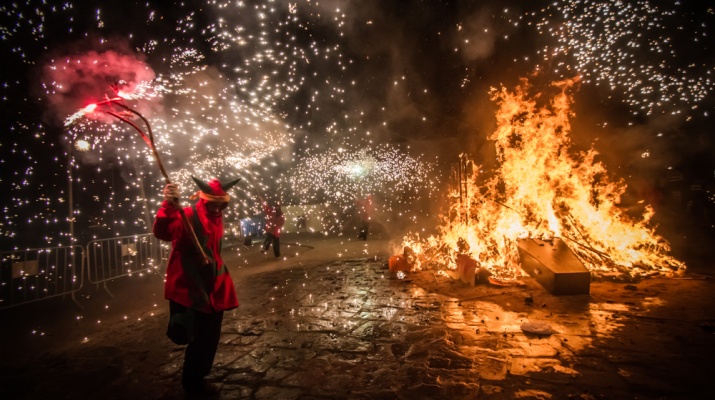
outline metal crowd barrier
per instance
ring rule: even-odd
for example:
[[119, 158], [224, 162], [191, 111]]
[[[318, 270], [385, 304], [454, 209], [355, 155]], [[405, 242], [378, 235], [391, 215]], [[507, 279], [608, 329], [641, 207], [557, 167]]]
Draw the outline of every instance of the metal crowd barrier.
[[84, 257], [81, 246], [60, 246], [47, 248], [6, 251], [0, 252], [0, 309], [11, 307], [60, 296], [71, 295], [73, 301], [78, 304], [74, 294], [82, 288], [83, 283], [82, 274]]
[[163, 261], [168, 258], [168, 252], [170, 248], [170, 243], [162, 242], [155, 238], [153, 234], [118, 237], [109, 239], [93, 240], [87, 246], [87, 277], [89, 282], [95, 284], [102, 284], [105, 290], [112, 295], [105, 284], [110, 281], [122, 277], [148, 273], [158, 273]]

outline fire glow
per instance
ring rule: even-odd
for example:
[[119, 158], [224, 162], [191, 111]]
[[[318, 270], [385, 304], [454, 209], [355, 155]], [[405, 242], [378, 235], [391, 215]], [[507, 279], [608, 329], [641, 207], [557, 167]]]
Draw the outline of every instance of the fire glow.
[[576, 83], [575, 79], [553, 83], [557, 92], [548, 105], [539, 106], [536, 99], [542, 95], [529, 96], [530, 86], [525, 80], [513, 91], [492, 89], [492, 99], [499, 106], [496, 115], [497, 127], [489, 138], [495, 143], [499, 166], [489, 178], [481, 176], [480, 167], [465, 159], [459, 187], [449, 191], [449, 209], [442, 219], [437, 235], [424, 239], [412, 234], [404, 239], [403, 245], [410, 247], [418, 253], [417, 266], [456, 270], [455, 258], [458, 253], [467, 253], [496, 279], [513, 280], [525, 274], [520, 267], [518, 244], [519, 239], [534, 238], [548, 240], [558, 237], [562, 238], [593, 275], [647, 276], [660, 275], [670, 276], [684, 271], [685, 265], [671, 256], [669, 244], [656, 233], [650, 222], [654, 213], [652, 207], [644, 204], [642, 216], [632, 217], [618, 206], [627, 186], [623, 181], [610, 181], [604, 165], [596, 159], [598, 153], [593, 149], [576, 153], [571, 149], [570, 124], [572, 97], [569, 92]]

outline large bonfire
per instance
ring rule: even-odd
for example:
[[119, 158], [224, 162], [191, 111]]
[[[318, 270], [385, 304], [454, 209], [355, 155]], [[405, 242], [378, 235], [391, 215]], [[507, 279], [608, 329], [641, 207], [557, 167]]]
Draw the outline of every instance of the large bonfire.
[[417, 235], [408, 235], [402, 243], [417, 253], [417, 266], [448, 270], [456, 268], [455, 260], [458, 253], [467, 254], [496, 279], [509, 281], [525, 275], [520, 266], [518, 241], [530, 238], [549, 240], [558, 237], [563, 239], [593, 275], [649, 276], [656, 275], [671, 275], [684, 271], [685, 265], [671, 256], [669, 244], [651, 227], [652, 207], [642, 204], [643, 214], [634, 218], [619, 206], [626, 187], [623, 181], [611, 181], [602, 163], [596, 160], [597, 153], [594, 149], [578, 152], [571, 150], [570, 125], [572, 97], [569, 92], [577, 80], [570, 80], [553, 83], [557, 93], [546, 106], [537, 106], [536, 97], [529, 98], [529, 84], [525, 79], [514, 91], [493, 89], [491, 94], [498, 107], [496, 115], [497, 127], [489, 138], [495, 143], [499, 166], [489, 177], [480, 175], [480, 167], [462, 156], [459, 184], [449, 190], [449, 210], [444, 214], [436, 236], [421, 238]]

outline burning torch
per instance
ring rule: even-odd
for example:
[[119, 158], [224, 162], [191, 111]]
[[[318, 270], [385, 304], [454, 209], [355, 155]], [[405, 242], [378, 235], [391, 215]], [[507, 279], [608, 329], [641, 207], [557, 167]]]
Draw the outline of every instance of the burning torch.
[[[101, 102], [90, 104], [85, 107], [67, 119], [65, 125], [69, 125], [79, 118], [89, 113], [95, 112], [98, 107], [110, 105], [115, 105], [124, 109], [124, 113], [119, 113], [113, 110], [104, 110], [104, 112], [126, 123], [135, 129], [151, 150], [154, 158], [167, 184], [172, 183], [166, 171], [156, 148], [151, 127], [147, 119], [137, 111], [124, 104], [124, 97], [122, 92], [116, 86], [112, 86], [118, 96], [112, 98], [108, 98]], [[186, 215], [177, 198], [174, 201], [180, 213], [184, 226], [190, 233], [191, 240], [202, 258], [202, 262], [205, 266], [209, 264], [209, 260], [203, 248], [200, 243], [191, 223]], [[129, 119], [132, 114], [138, 116], [146, 126], [147, 131], [146, 133], [135, 123]]]

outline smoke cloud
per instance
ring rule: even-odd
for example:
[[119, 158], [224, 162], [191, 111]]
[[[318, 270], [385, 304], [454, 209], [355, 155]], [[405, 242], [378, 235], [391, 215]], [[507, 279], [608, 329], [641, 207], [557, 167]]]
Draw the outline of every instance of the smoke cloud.
[[[105, 51], [69, 52], [54, 56], [43, 65], [40, 80], [40, 85], [43, 91], [42, 95], [47, 101], [47, 118], [52, 122], [62, 122], [66, 118], [88, 104], [102, 101], [105, 96], [113, 97], [117, 94], [112, 92], [111, 85], [117, 84], [124, 90], [130, 93], [134, 92], [140, 86], [152, 81], [156, 75], [152, 69], [139, 55], [112, 50]], [[98, 118], [105, 118], [108, 123], [114, 122], [111, 117], [101, 113], [91, 114]]]

